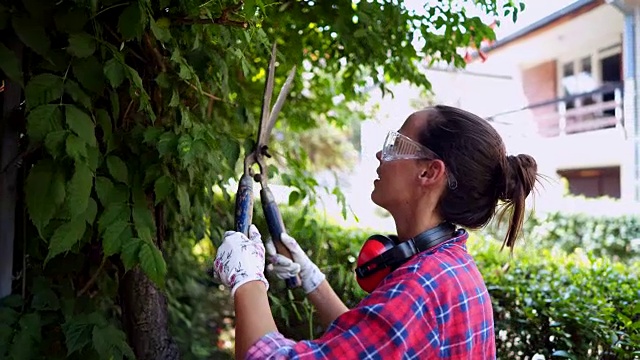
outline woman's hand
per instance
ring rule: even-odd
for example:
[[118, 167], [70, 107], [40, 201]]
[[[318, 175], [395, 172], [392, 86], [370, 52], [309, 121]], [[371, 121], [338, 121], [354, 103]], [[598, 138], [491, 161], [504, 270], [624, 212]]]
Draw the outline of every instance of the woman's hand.
[[264, 275], [265, 261], [265, 249], [258, 229], [252, 224], [249, 230], [249, 237], [240, 232], [232, 231], [225, 232], [223, 242], [219, 248], [218, 248], [214, 264], [214, 275], [222, 284], [231, 289], [231, 295], [234, 296], [237, 289], [244, 284], [251, 281], [262, 281], [268, 291], [269, 284]]
[[299, 273], [302, 287], [307, 295], [312, 292], [327, 278], [314, 263], [310, 259], [294, 238], [285, 233], [281, 233], [281, 242], [290, 250], [293, 260], [277, 253], [274, 245], [270, 237], [266, 242], [266, 248], [272, 268], [272, 272], [280, 279], [286, 279], [294, 276]]

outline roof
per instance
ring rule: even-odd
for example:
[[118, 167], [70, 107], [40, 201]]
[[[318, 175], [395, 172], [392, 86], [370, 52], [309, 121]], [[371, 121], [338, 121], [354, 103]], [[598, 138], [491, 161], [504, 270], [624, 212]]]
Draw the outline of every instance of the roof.
[[[561, 21], [570, 19], [587, 12], [605, 3], [605, 0], [578, 0], [573, 3], [525, 27], [501, 39], [500, 39], [481, 49], [484, 54], [506, 46], [533, 34], [537, 32], [546, 30], [550, 27], [555, 25]], [[477, 50], [473, 55], [474, 59], [479, 57]], [[551, 0], [542, 0], [546, 2]]]

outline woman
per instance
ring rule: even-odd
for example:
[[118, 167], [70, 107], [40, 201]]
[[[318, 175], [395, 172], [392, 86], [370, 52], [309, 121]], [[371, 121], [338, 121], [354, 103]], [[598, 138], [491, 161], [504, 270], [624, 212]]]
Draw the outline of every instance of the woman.
[[[295, 342], [285, 338], [277, 331], [267, 298], [268, 283], [264, 275], [264, 248], [259, 234], [253, 226], [249, 238], [237, 232], [227, 232], [216, 258], [216, 272], [224, 284], [231, 288], [236, 310], [236, 357], [255, 359], [357, 359], [361, 358], [384, 359], [418, 358], [431, 359], [494, 359], [496, 355], [491, 301], [481, 275], [466, 248], [467, 233], [460, 228], [428, 249], [412, 256], [389, 274], [353, 309], [349, 310], [334, 292], [317, 266], [311, 262], [293, 238], [283, 234], [283, 242], [292, 252], [293, 261], [276, 254], [271, 243], [266, 242], [275, 273], [282, 279], [299, 274], [303, 287], [324, 323], [330, 324], [325, 333], [317, 340]], [[537, 175], [536, 161], [528, 155], [507, 156], [502, 138], [486, 120], [463, 110], [446, 106], [437, 106], [411, 114], [397, 133], [391, 131], [381, 151], [375, 154], [380, 162], [371, 198], [374, 203], [389, 211], [395, 221], [398, 242], [408, 241], [445, 224], [454, 224], [463, 228], [476, 229], [484, 227], [494, 216], [500, 203], [511, 215], [504, 244], [512, 249], [522, 226], [526, 198], [533, 188]]]

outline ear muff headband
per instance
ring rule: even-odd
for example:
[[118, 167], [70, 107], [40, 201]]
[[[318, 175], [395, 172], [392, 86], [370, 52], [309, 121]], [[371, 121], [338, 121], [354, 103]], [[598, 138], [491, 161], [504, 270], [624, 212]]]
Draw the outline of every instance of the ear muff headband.
[[356, 276], [358, 284], [367, 292], [373, 291], [377, 286], [389, 273], [415, 255], [423, 251], [428, 250], [453, 237], [456, 229], [454, 224], [444, 222], [434, 228], [427, 230], [411, 239], [397, 244], [393, 236], [386, 236], [377, 234], [370, 237], [364, 243], [357, 260]]

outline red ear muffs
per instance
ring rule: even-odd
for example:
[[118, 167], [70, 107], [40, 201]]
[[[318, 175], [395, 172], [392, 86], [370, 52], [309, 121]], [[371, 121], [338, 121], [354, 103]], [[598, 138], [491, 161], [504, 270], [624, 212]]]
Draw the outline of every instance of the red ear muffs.
[[391, 238], [381, 235], [371, 235], [364, 243], [357, 259], [356, 279], [360, 287], [368, 293], [372, 292], [378, 285], [393, 269], [380, 261], [371, 261], [376, 259], [380, 259], [380, 255], [393, 248], [396, 244]]
[[[455, 235], [456, 231], [455, 225], [447, 222], [443, 222], [437, 226], [427, 230], [406, 241], [398, 243], [396, 236], [373, 235], [365, 241], [357, 258], [356, 279], [362, 289], [370, 293], [376, 288], [385, 277], [402, 264], [415, 255], [438, 245], [450, 239]], [[465, 233], [462, 228], [460, 234]]]

